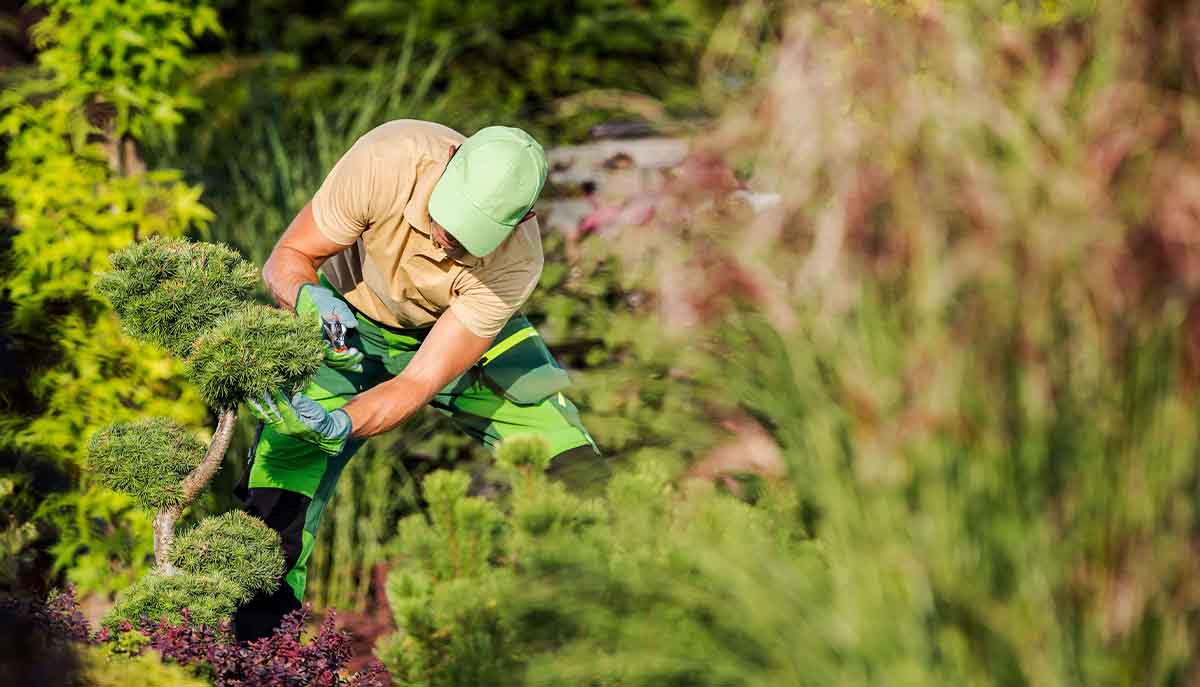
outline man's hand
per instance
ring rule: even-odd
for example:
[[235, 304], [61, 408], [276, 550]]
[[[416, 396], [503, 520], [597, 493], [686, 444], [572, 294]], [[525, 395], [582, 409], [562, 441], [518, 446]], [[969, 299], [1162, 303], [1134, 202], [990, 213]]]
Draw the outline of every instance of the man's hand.
[[[324, 327], [326, 322], [335, 321], [347, 330], [358, 327], [357, 319], [348, 305], [328, 289], [311, 283], [300, 287], [295, 303], [295, 311], [299, 317], [314, 319], [318, 326]], [[353, 347], [347, 347], [339, 340], [340, 348], [335, 347], [334, 343], [326, 339], [325, 360], [327, 365], [334, 369], [361, 373], [364, 354]]]
[[322, 451], [334, 456], [342, 450], [351, 432], [351, 420], [348, 414], [340, 409], [329, 412], [315, 401], [300, 393], [296, 393], [289, 399], [277, 390], [268, 393], [264, 392], [259, 399], [246, 399], [253, 415], [278, 432], [318, 446]]

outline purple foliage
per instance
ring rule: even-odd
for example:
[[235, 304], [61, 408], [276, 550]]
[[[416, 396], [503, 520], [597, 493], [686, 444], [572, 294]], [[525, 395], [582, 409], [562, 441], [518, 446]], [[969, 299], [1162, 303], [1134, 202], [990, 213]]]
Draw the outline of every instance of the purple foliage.
[[95, 643], [102, 640], [97, 636], [93, 636], [88, 622], [80, 610], [73, 586], [63, 591], [52, 591], [47, 601], [13, 598], [0, 598], [0, 608], [13, 614], [28, 620], [54, 638], [62, 639], [85, 643]]
[[[193, 667], [208, 675], [216, 687], [385, 687], [391, 683], [386, 670], [377, 662], [346, 678], [338, 672], [351, 660], [350, 634], [336, 629], [333, 611], [327, 613], [315, 636], [305, 643], [302, 634], [310, 612], [307, 606], [286, 616], [281, 626], [272, 636], [251, 642], [237, 642], [226, 627], [192, 626], [189, 611], [183, 609], [184, 622], [176, 626], [164, 620], [153, 622], [145, 619], [136, 630], [148, 638], [148, 644], [166, 660]], [[73, 589], [52, 594], [46, 602], [0, 598], [0, 609], [29, 620], [37, 627], [45, 629], [47, 635], [61, 639], [91, 644], [107, 642], [115, 639], [106, 628], [94, 634], [80, 610]], [[126, 621], [120, 628], [122, 633], [136, 629]]]
[[165, 658], [186, 665], [204, 665], [210, 670], [213, 683], [218, 687], [297, 687], [311, 685], [319, 687], [385, 687], [390, 681], [383, 667], [377, 663], [349, 677], [340, 676], [339, 669], [350, 661], [349, 635], [335, 628], [333, 612], [327, 614], [315, 637], [306, 643], [301, 636], [309, 613], [307, 608], [286, 615], [281, 626], [272, 636], [249, 642], [237, 642], [231, 639], [227, 629], [191, 625], [185, 610], [185, 621], [180, 626], [164, 622], [144, 624], [140, 631], [150, 639], [149, 644]]

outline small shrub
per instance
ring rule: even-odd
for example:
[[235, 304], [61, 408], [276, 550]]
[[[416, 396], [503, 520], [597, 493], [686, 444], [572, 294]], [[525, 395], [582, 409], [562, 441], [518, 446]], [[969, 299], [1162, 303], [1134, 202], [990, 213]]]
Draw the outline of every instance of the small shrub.
[[[800, 684], [792, 658], [802, 652], [812, 608], [829, 593], [825, 559], [811, 542], [799, 537], [799, 510], [788, 489], [767, 486], [753, 506], [704, 484], [679, 492], [661, 467], [650, 464], [616, 475], [609, 485], [607, 502], [583, 499], [548, 481], [540, 466], [547, 462], [545, 444], [521, 440], [500, 448], [515, 485], [506, 509], [487, 502], [497, 523], [507, 514], [509, 527], [492, 527], [488, 520], [474, 517], [476, 499], [465, 495], [466, 474], [439, 477], [430, 500], [431, 523], [418, 516], [402, 520], [395, 548], [397, 562], [387, 580], [387, 594], [399, 632], [380, 640], [375, 651], [399, 684], [444, 687], [468, 684], [509, 685], [755, 685]], [[487, 542], [486, 558], [464, 555], [480, 542]]]
[[214, 408], [234, 407], [245, 398], [254, 398], [269, 390], [279, 388], [290, 394], [301, 389], [322, 362], [324, 352], [320, 329], [288, 312], [267, 306], [253, 305], [237, 310], [221, 320], [196, 341], [191, 360], [191, 377], [207, 403]]
[[88, 467], [101, 485], [133, 497], [141, 507], [153, 510], [182, 503], [181, 481], [200, 463], [206, 448], [192, 433], [168, 418], [149, 418], [144, 420], [115, 424], [94, 435], [89, 446]]
[[169, 556], [172, 564], [186, 573], [215, 575], [228, 580], [238, 586], [240, 591], [236, 599], [237, 603], [243, 603], [260, 591], [274, 592], [284, 571], [284, 562], [279, 535], [259, 519], [240, 511], [233, 511], [207, 518], [196, 527], [180, 535], [173, 544]]
[[112, 632], [119, 632], [124, 621], [136, 627], [145, 619], [152, 620], [166, 619], [173, 623], [184, 622], [186, 609], [189, 621], [217, 628], [230, 619], [235, 608], [235, 601], [242, 596], [243, 590], [230, 580], [215, 576], [188, 573], [166, 574], [155, 572], [141, 579], [122, 592], [115, 606], [103, 619], [102, 625]]
[[101, 277], [97, 288], [111, 300], [127, 332], [191, 360], [190, 373], [204, 400], [217, 411], [218, 420], [211, 444], [205, 447], [172, 422], [160, 419], [116, 425], [98, 434], [91, 443], [91, 466], [102, 484], [135, 496], [141, 506], [154, 510], [154, 550], [157, 572], [128, 589], [104, 622], [111, 629], [145, 616], [179, 621], [186, 609], [197, 622], [216, 625], [230, 617], [236, 604], [247, 602], [256, 592], [275, 589], [285, 568], [278, 535], [257, 520], [236, 512], [206, 521], [176, 542], [174, 528], [185, 507], [205, 488], [221, 464], [233, 434], [237, 405], [244, 399], [273, 389], [298, 390], [321, 364], [324, 352], [321, 329], [300, 321], [291, 313], [249, 302], [257, 270], [224, 245], [152, 238], [110, 256], [113, 270]]
[[289, 613], [272, 636], [251, 642], [232, 642], [227, 634], [212, 627], [196, 626], [185, 611], [182, 623], [152, 623], [141, 626], [140, 631], [148, 637], [150, 646], [165, 658], [207, 673], [215, 687], [257, 687], [267, 685], [298, 685], [324, 687], [384, 687], [390, 684], [386, 671], [377, 662], [350, 676], [342, 676], [341, 670], [351, 658], [348, 633], [336, 629], [334, 612], [327, 613], [315, 636], [308, 643], [301, 640], [309, 613], [307, 608]]
[[505, 527], [505, 512], [498, 504], [467, 495], [471, 478], [464, 472], [437, 472], [426, 479], [429, 520], [417, 514], [401, 521], [393, 547], [398, 560], [387, 580], [386, 592], [399, 632], [380, 640], [375, 651], [399, 684], [441, 686], [476, 684], [521, 684], [524, 656], [530, 648], [525, 638], [517, 634], [510, 603], [522, 583], [514, 564], [530, 553], [534, 540], [560, 534], [573, 542], [589, 527], [601, 523], [605, 514], [596, 504], [568, 494], [562, 485], [547, 482], [543, 471], [549, 460], [549, 447], [538, 437], [517, 437], [504, 441], [498, 452], [499, 462], [508, 472], [514, 484], [510, 525]]
[[401, 521], [394, 548], [401, 560], [387, 579], [386, 591], [399, 632], [382, 640], [375, 651], [399, 684], [424, 685], [502, 684], [514, 663], [508, 651], [509, 638], [496, 602], [503, 597], [504, 578], [490, 564], [500, 556], [502, 513], [497, 504], [467, 495], [470, 479], [466, 472], [434, 472], [426, 480], [425, 493], [429, 503], [429, 521], [417, 514]]
[[96, 288], [110, 300], [121, 319], [123, 328], [132, 336], [161, 345], [180, 357], [189, 357], [195, 339], [219, 319], [251, 298], [258, 270], [225, 245], [152, 237], [111, 255], [110, 259], [113, 269], [98, 279]]

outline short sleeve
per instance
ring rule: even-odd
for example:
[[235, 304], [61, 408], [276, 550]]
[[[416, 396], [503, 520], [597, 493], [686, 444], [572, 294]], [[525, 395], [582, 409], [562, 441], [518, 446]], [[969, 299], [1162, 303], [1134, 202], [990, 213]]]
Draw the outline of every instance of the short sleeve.
[[472, 333], [483, 338], [494, 337], [526, 301], [536, 286], [541, 275], [542, 261], [538, 260], [515, 266], [500, 272], [469, 276], [463, 280], [463, 285], [452, 297], [450, 305], [456, 316]]
[[332, 168], [312, 200], [312, 211], [317, 228], [328, 239], [340, 245], [352, 245], [372, 223], [372, 208], [384, 206], [376, 196], [381, 185], [374, 153], [368, 139], [362, 138], [357, 141]]

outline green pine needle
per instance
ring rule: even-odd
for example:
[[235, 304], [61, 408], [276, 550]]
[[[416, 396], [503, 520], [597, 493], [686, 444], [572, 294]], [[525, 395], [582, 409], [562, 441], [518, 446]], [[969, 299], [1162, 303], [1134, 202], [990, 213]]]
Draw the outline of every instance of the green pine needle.
[[202, 461], [206, 446], [187, 430], [168, 418], [157, 417], [131, 422], [114, 424], [94, 435], [89, 446], [88, 467], [101, 485], [133, 497], [143, 508], [154, 510], [182, 503], [181, 481]]
[[272, 389], [281, 389], [289, 394], [301, 389], [320, 365], [324, 354], [321, 329], [310, 322], [302, 321], [291, 313], [267, 306], [253, 305], [238, 309], [222, 319], [196, 342], [190, 361], [190, 375], [206, 402], [216, 408], [234, 407], [247, 397], [256, 397]]
[[169, 554], [172, 564], [184, 572], [219, 577], [238, 586], [239, 592], [235, 600], [242, 604], [261, 591], [274, 593], [284, 572], [284, 562], [279, 535], [261, 520], [240, 511], [232, 511], [221, 515], [205, 518], [198, 526], [176, 538]]
[[250, 300], [257, 277], [257, 269], [225, 245], [153, 237], [113, 254], [110, 258], [113, 270], [100, 276], [96, 288], [109, 299], [120, 317], [125, 331], [136, 338], [164, 346], [174, 354], [186, 358], [191, 352], [193, 342], [225, 314]]
[[235, 602], [242, 590], [231, 581], [212, 576], [183, 573], [168, 575], [153, 572], [129, 587], [120, 596], [115, 606], [102, 620], [102, 625], [113, 632], [118, 631], [121, 622], [127, 620], [136, 627], [145, 618], [152, 621], [164, 618], [173, 623], [181, 623], [183, 619], [181, 612], [185, 607], [189, 610], [193, 624], [213, 626], [229, 621], [235, 608]]

